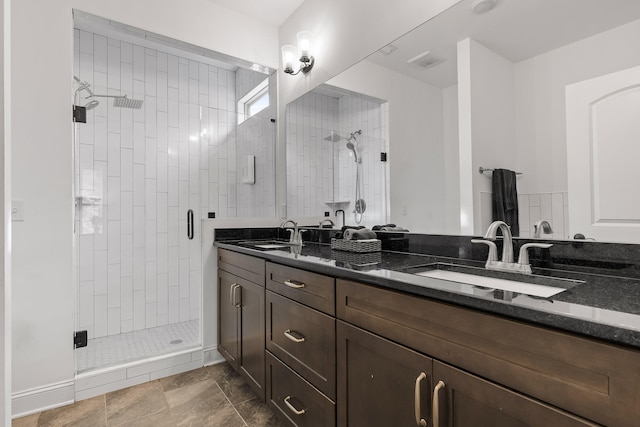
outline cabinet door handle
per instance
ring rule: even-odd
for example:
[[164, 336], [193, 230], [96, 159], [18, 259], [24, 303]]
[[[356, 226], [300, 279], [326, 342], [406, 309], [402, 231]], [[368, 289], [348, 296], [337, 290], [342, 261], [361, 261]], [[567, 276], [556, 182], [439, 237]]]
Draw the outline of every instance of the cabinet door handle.
[[229, 301], [231, 306], [236, 306], [235, 301], [235, 289], [238, 285], [235, 283], [234, 283], [230, 286], [229, 293]]
[[297, 282], [290, 280], [285, 280], [284, 283], [286, 286], [297, 289], [303, 288], [306, 286], [305, 284], [301, 282]]
[[439, 391], [445, 387], [445, 383], [440, 380], [434, 388], [433, 395], [432, 409], [433, 427], [439, 427]]
[[426, 374], [422, 371], [416, 379], [415, 384], [415, 391], [414, 395], [415, 399], [414, 405], [415, 411], [415, 418], [417, 426], [422, 427], [427, 427], [427, 421], [421, 417], [420, 402], [421, 404], [420, 391], [420, 385], [423, 380], [427, 378]]
[[298, 338], [293, 335], [292, 334], [290, 329], [288, 329], [284, 331], [285, 338], [286, 337], [290, 340], [296, 343], [301, 343], [305, 341], [305, 337], [303, 336], [300, 337], [302, 338]]
[[234, 302], [235, 302], [234, 306], [238, 308], [239, 307], [241, 307], [242, 303], [242, 295], [241, 291], [242, 287], [240, 285], [236, 285], [236, 287], [234, 289]]
[[297, 409], [289, 402], [291, 398], [291, 396], [287, 396], [284, 400], [284, 402], [289, 409], [295, 414], [297, 415], [301, 415], [305, 413], [306, 411], [305, 409], [299, 410]]
[[194, 238], [194, 216], [193, 211], [194, 210], [190, 209], [187, 212], [187, 236], [190, 241]]

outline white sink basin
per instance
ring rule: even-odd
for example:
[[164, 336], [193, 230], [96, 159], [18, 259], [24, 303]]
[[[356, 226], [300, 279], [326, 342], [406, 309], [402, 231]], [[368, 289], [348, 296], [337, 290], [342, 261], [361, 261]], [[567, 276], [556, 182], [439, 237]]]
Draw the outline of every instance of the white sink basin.
[[510, 280], [469, 274], [446, 270], [435, 269], [415, 274], [422, 276], [488, 288], [499, 289], [505, 291], [510, 291], [528, 295], [546, 298], [550, 297], [566, 290], [566, 288], [534, 284]]
[[257, 248], [270, 250], [271, 249], [277, 249], [286, 248], [290, 247], [290, 245], [284, 244], [254, 244], [256, 245], [252, 245]]

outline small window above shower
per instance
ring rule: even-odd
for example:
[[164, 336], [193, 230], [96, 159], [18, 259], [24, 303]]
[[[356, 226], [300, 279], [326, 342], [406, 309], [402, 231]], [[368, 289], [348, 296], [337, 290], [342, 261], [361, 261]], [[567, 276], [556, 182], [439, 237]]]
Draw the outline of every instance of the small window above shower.
[[269, 95], [268, 78], [266, 78], [259, 83], [245, 95], [238, 100], [238, 124], [242, 123], [246, 120], [254, 116], [269, 106], [270, 100]]

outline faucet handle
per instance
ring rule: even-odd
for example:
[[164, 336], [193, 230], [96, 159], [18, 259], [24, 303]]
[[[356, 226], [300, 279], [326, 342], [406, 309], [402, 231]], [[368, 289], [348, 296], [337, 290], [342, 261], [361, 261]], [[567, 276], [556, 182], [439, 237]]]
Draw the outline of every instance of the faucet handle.
[[496, 261], [498, 260], [497, 253], [497, 247], [495, 243], [493, 241], [481, 239], [473, 239], [472, 238], [471, 243], [478, 243], [485, 244], [489, 247], [489, 251], [487, 261]]
[[526, 265], [530, 265], [528, 250], [530, 248], [549, 248], [553, 246], [553, 244], [533, 243], [527, 243], [522, 245], [519, 251], [518, 264]]

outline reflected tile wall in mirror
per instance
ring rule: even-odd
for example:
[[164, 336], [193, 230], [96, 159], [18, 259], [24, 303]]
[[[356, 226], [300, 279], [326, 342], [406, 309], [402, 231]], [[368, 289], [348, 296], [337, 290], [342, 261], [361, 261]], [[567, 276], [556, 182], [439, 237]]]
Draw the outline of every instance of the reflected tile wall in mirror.
[[[357, 168], [360, 168], [361, 196], [368, 206], [359, 225], [369, 226], [388, 223], [388, 178], [387, 163], [380, 160], [380, 153], [388, 151], [387, 137], [388, 104], [383, 101], [346, 92], [325, 86], [318, 92], [310, 92], [287, 106], [287, 216], [319, 216], [328, 211], [333, 216], [335, 209], [345, 209], [346, 224], [356, 225], [354, 212]], [[347, 148], [347, 140], [351, 134], [362, 130], [360, 135], [354, 135], [362, 161], [357, 165], [352, 151]], [[339, 135], [328, 141], [335, 132]]]

